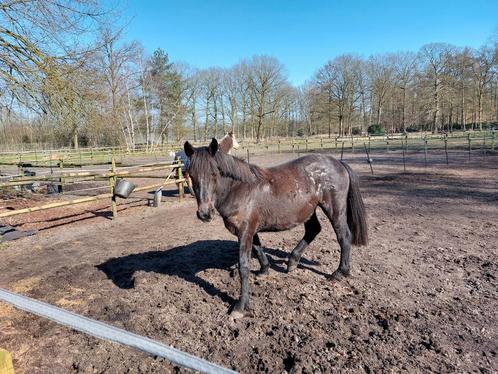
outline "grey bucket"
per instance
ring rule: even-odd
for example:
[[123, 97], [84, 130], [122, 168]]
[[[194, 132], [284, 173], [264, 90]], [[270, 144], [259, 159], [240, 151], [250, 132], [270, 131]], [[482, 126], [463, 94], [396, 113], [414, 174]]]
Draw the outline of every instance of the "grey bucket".
[[159, 207], [161, 202], [162, 194], [162, 187], [158, 189], [157, 189], [154, 194], [153, 205], [153, 207]]
[[122, 180], [124, 179], [117, 179], [114, 191], [114, 195], [123, 198], [127, 198], [132, 192], [135, 188], [136, 186], [132, 183], [128, 181]]

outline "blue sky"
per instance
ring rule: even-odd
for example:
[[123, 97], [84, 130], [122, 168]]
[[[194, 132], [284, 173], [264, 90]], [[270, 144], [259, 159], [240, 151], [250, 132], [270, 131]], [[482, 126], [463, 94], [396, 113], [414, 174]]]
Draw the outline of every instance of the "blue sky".
[[121, 20], [122, 24], [129, 22], [124, 35], [126, 40], [139, 40], [150, 54], [159, 46], [168, 53], [172, 61], [181, 61], [200, 68], [212, 66], [228, 67], [247, 57], [257, 54], [268, 54], [276, 57], [285, 65], [287, 74], [292, 83], [298, 85], [308, 79], [327, 61], [340, 54], [353, 53], [365, 56], [379, 53], [412, 50], [416, 51], [423, 45], [430, 42], [445, 42], [460, 46], [478, 47], [497, 31], [498, 23], [498, 0], [431, 0], [382, 0], [374, 1], [319, 0], [303, 1], [289, 0], [275, 1], [181, 0], [177, 1], [143, 0], [126, 0]]

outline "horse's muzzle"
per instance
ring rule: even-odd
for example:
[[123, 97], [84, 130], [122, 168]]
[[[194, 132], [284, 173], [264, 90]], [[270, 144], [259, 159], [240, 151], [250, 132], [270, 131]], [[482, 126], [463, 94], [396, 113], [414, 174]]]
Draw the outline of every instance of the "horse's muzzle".
[[197, 211], [197, 218], [204, 222], [208, 222], [212, 220], [214, 215], [214, 209], [210, 209], [206, 211]]

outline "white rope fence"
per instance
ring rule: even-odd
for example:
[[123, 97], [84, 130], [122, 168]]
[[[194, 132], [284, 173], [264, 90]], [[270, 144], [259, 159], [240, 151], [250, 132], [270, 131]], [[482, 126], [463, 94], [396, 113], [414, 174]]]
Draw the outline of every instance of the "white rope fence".
[[135, 348], [154, 356], [159, 356], [167, 359], [175, 364], [204, 373], [222, 374], [227, 373], [236, 373], [236, 372], [168, 346], [159, 342], [127, 331], [62, 309], [0, 288], [0, 300], [8, 303], [19, 309], [35, 314], [84, 333], [91, 335], [100, 339], [107, 340]]

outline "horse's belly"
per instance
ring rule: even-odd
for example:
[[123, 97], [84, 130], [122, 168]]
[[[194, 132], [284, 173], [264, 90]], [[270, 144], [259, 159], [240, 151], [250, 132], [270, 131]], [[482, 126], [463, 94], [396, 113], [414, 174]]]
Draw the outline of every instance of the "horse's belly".
[[307, 199], [303, 199], [299, 201], [287, 200], [280, 202], [275, 202], [269, 206], [262, 207], [260, 212], [264, 218], [262, 221], [259, 231], [282, 231], [291, 229], [307, 221], [315, 211], [319, 201], [313, 196], [309, 196]]

